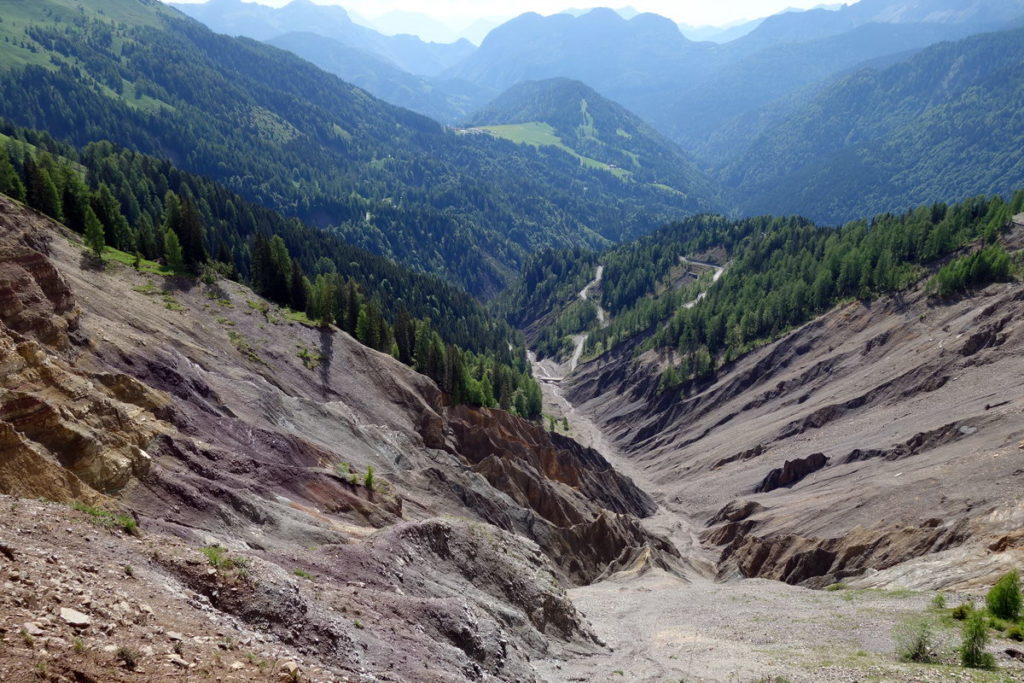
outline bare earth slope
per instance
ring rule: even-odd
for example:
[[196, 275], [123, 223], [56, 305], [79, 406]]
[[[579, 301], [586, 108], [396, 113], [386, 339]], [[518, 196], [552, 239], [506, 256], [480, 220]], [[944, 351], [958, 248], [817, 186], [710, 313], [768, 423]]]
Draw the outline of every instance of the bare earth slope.
[[[659, 498], [690, 513], [703, 528], [702, 541], [718, 550], [720, 577], [765, 577], [817, 587], [856, 576], [859, 584], [927, 588], [967, 588], [985, 585], [1024, 558], [1024, 507], [1018, 494], [1024, 478], [1024, 362], [1024, 286], [1015, 283], [992, 286], [954, 303], [935, 302], [919, 290], [867, 304], [852, 301], [738, 361], [711, 384], [686, 395], [658, 393], [654, 359], [633, 360], [630, 352], [584, 364], [574, 376], [566, 396], [602, 427]], [[918, 564], [900, 565], [917, 557], [928, 563], [928, 571], [915, 571]]]
[[[67, 680], [150, 679], [131, 670], [108, 645], [147, 646], [139, 666], [153, 676], [195, 680], [200, 670], [223, 679], [256, 680], [255, 665], [229, 652], [215, 658], [217, 639], [232, 638], [262, 645], [252, 658], [266, 663], [289, 657], [312, 680], [535, 680], [531, 659], [567, 645], [599, 651], [601, 642], [567, 598], [563, 587], [585, 583], [641, 560], [675, 572], [675, 549], [637, 522], [656, 508], [650, 498], [612, 468], [599, 454], [502, 412], [451, 407], [431, 381], [339, 332], [301, 326], [238, 285], [146, 275], [114, 262], [99, 270], [70, 232], [0, 196], [0, 493], [56, 503], [11, 502], [0, 521], [0, 574], [5, 590], [0, 598], [0, 680], [29, 677], [37, 665]], [[141, 523], [141, 539], [126, 533], [108, 515], [93, 518], [111, 527], [80, 538], [87, 516], [61, 505], [75, 500], [133, 517]], [[178, 627], [205, 647], [176, 653], [162, 633]], [[91, 624], [73, 628], [60, 620], [59, 607], [72, 607], [91, 618]], [[131, 587], [142, 580], [153, 616], [138, 617], [142, 591]], [[68, 572], [55, 579], [46, 567], [49, 557]], [[37, 624], [39, 636], [18, 637], [25, 623]], [[199, 546], [222, 546], [208, 562]], [[373, 489], [363, 483], [369, 466], [377, 472]]]

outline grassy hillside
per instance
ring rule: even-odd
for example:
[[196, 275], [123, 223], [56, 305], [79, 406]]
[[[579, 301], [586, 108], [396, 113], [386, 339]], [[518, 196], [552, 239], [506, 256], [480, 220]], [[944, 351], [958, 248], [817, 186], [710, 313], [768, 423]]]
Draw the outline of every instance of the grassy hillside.
[[609, 100], [582, 82], [561, 78], [539, 81], [527, 81], [512, 87], [471, 118], [471, 124], [490, 133], [519, 143], [556, 147], [576, 157], [582, 165], [607, 171], [620, 178], [663, 191], [699, 196], [715, 196], [715, 189], [680, 148], [623, 107]]
[[539, 147], [549, 146], [559, 149], [577, 158], [583, 166], [607, 171], [620, 178], [625, 179], [631, 177], [631, 173], [627, 170], [592, 159], [581, 155], [565, 144], [549, 124], [541, 122], [527, 122], [529, 123], [488, 126], [480, 126], [469, 129], [471, 131], [480, 131], [488, 133], [496, 137], [508, 140], [518, 144], [527, 144]]

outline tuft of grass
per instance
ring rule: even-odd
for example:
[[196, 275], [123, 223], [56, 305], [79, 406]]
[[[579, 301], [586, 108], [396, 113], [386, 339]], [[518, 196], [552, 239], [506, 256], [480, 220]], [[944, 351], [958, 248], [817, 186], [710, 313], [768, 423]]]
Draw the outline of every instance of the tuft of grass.
[[1006, 630], [1006, 636], [1010, 639], [1019, 642], [1024, 641], [1024, 626], [1020, 625], [1013, 625]]
[[83, 639], [79, 637], [76, 637], [73, 642], [73, 651], [78, 654], [81, 654], [85, 652], [87, 648]]
[[841, 582], [837, 582], [829, 585], [826, 588], [827, 591], [835, 591], [844, 590], [848, 587], [845, 583]]
[[293, 574], [301, 578], [309, 580], [314, 580], [314, 576], [310, 573], [304, 570], [300, 569], [294, 569]]
[[323, 358], [320, 353], [310, 349], [303, 345], [298, 345], [299, 350], [297, 355], [302, 361], [305, 367], [310, 370], [315, 370], [320, 364]]
[[139, 257], [135, 254], [131, 254], [108, 246], [104, 250], [104, 257], [114, 261], [133, 268], [139, 272], [153, 275], [170, 276], [180, 274], [167, 267], [156, 262]]
[[129, 563], [123, 567], [125, 575], [131, 578], [135, 578], [135, 572], [133, 567]]
[[120, 529], [126, 533], [134, 536], [138, 536], [140, 532], [139, 526], [135, 520], [131, 515], [120, 513], [113, 513], [98, 507], [88, 505], [79, 501], [74, 501], [71, 506], [75, 510], [85, 513], [90, 516], [91, 520], [100, 526], [110, 529]]
[[930, 603], [931, 608], [936, 611], [945, 609], [946, 605], [946, 601], [944, 596], [940, 593], [934, 596]]
[[221, 546], [215, 545], [200, 547], [200, 551], [206, 558], [210, 565], [217, 569], [229, 569], [234, 566], [234, 562], [227, 554], [226, 549]]
[[372, 465], [367, 467], [364, 477], [363, 481], [364, 485], [368, 490], [373, 491], [375, 486], [374, 469]]
[[229, 339], [236, 349], [252, 362], [265, 365], [264, 361], [257, 353], [249, 341], [244, 335], [233, 330], [228, 330], [228, 335]]
[[283, 312], [283, 317], [286, 321], [300, 324], [305, 326], [314, 328], [318, 327], [317, 323], [308, 317], [305, 312], [292, 310], [293, 309], [285, 309]]
[[186, 307], [176, 300], [172, 294], [166, 291], [162, 296], [163, 301], [166, 309], [181, 312], [186, 311]]

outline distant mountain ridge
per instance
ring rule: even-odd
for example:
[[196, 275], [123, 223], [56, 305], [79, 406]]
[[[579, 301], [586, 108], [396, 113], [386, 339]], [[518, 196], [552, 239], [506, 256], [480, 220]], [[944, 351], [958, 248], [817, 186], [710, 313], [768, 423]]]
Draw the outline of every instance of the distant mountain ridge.
[[491, 96], [491, 92], [472, 85], [464, 81], [433, 79], [404, 71], [392, 62], [376, 54], [346, 45], [336, 40], [312, 32], [292, 32], [267, 40], [268, 44], [289, 51], [392, 104], [410, 109], [446, 124], [452, 124], [462, 120]]
[[221, 36], [155, 0], [89, 0], [81, 12], [60, 0], [38, 0], [16, 5], [16, 12], [5, 12], [0, 35], [9, 40], [0, 54], [0, 115], [15, 124], [40, 130], [80, 147], [101, 139], [173, 161], [183, 170], [207, 176], [250, 200], [337, 234], [356, 245], [443, 277], [484, 298], [500, 291], [528, 252], [550, 246], [597, 245], [649, 232], [677, 214], [706, 210], [707, 199], [696, 191], [684, 196], [594, 170], [568, 155], [520, 146], [483, 136], [461, 136], [423, 116], [380, 101], [287, 52], [256, 41]]
[[388, 60], [409, 73], [420, 75], [435, 75], [472, 53], [476, 47], [464, 39], [453, 43], [429, 43], [411, 35], [387, 36], [352, 21], [345, 9], [337, 5], [319, 5], [307, 0], [294, 0], [279, 9], [260, 4], [235, 0], [210, 0], [201, 4], [184, 3], [172, 5], [185, 14], [203, 23], [214, 31], [234, 36], [244, 36], [264, 41], [289, 33], [308, 32], [331, 38], [349, 47], [366, 51]]

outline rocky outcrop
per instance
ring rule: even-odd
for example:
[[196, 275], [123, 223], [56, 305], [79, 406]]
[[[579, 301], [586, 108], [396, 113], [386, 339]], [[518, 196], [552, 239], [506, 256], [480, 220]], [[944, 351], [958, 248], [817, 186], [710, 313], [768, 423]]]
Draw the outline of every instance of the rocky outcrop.
[[810, 474], [819, 470], [827, 465], [829, 459], [822, 453], [815, 453], [803, 458], [799, 458], [792, 460], [787, 460], [781, 468], [776, 468], [769, 472], [761, 482], [755, 487], [754, 492], [761, 493], [769, 492], [782, 487], [790, 487]]
[[0, 320], [10, 331], [60, 350], [66, 350], [69, 344], [68, 333], [77, 330], [78, 313], [74, 298], [65, 280], [45, 254], [51, 237], [33, 228], [44, 221], [28, 210], [17, 208], [10, 200], [0, 197]]
[[534, 539], [571, 583], [587, 584], [615, 569], [629, 566], [641, 556], [651, 556], [651, 566], [675, 568], [679, 554], [670, 543], [645, 531], [635, 518], [650, 516], [656, 507], [650, 497], [613, 469], [598, 452], [503, 412], [461, 406], [447, 410], [447, 427], [452, 436], [449, 450], [472, 464], [473, 471], [483, 476], [491, 487], [503, 493], [522, 508], [523, 512], [513, 513], [478, 488], [475, 495], [468, 495], [462, 485], [438, 472], [439, 479], [459, 491], [462, 500], [492, 524]]
[[[774, 579], [788, 583], [820, 587], [862, 574], [867, 570], [887, 569], [908, 559], [939, 552], [961, 544], [970, 536], [966, 520], [944, 522], [937, 519], [929, 519], [922, 527], [899, 527], [880, 526], [873, 528], [858, 527], [839, 538], [810, 538], [797, 535], [775, 535], [760, 537], [754, 533], [752, 525], [748, 525], [746, 531], [735, 533], [723, 551], [719, 571], [722, 578], [733, 575]], [[720, 532], [716, 539], [725, 540], [729, 536]]]

